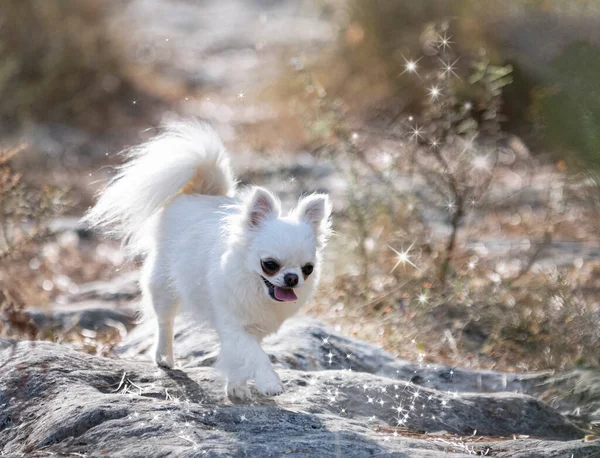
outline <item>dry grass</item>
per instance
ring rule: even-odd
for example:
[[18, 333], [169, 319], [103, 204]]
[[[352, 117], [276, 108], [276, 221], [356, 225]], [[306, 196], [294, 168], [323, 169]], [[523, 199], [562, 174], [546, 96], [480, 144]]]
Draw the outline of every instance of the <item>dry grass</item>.
[[[415, 115], [382, 113], [372, 122], [347, 114], [353, 110], [330, 96], [330, 88], [320, 88], [315, 77], [306, 71], [305, 115], [315, 143], [321, 144], [319, 151], [337, 165], [348, 185], [342, 208], [336, 213], [337, 240], [331, 248], [331, 263], [346, 268], [336, 271], [311, 313], [325, 317], [352, 335], [379, 343], [402, 358], [458, 366], [520, 371], [600, 364], [599, 308], [596, 290], [598, 261], [587, 259], [564, 264], [558, 259], [540, 262], [552, 242], [564, 241], [578, 246], [597, 242], [597, 235], [587, 224], [598, 219], [598, 208], [573, 195], [583, 181], [569, 178], [562, 165], [547, 164], [514, 145], [502, 130], [499, 117], [503, 87], [508, 83], [509, 67], [489, 67], [489, 63], [471, 59], [473, 70], [469, 73], [469, 59], [462, 56], [464, 69], [456, 68], [458, 84], [448, 84], [443, 68], [430, 70], [424, 57], [417, 81], [429, 91]], [[434, 227], [431, 212], [438, 212], [444, 230]], [[497, 253], [487, 251], [497, 242], [508, 247]], [[451, 62], [458, 56], [443, 56], [442, 62]], [[440, 88], [440, 95], [431, 96], [431, 87]], [[443, 52], [439, 46], [433, 61]], [[536, 197], [527, 199], [533, 189]]]

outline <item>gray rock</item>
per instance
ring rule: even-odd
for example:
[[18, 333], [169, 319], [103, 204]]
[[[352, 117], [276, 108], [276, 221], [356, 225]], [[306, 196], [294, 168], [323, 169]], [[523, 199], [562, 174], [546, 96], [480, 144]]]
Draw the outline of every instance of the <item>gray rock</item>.
[[[4, 454], [67, 453], [119, 456], [282, 456], [288, 454], [299, 456], [403, 456], [432, 457], [492, 450], [495, 456], [514, 456], [518, 449], [521, 456], [563, 456], [568, 451], [587, 457], [600, 452], [600, 444], [581, 442], [583, 432], [543, 403], [523, 394], [451, 394], [369, 374], [335, 370], [310, 372], [286, 369], [279, 371], [287, 391], [282, 396], [272, 399], [256, 396], [250, 405], [233, 405], [224, 395], [223, 382], [212, 368], [203, 367], [166, 371], [140, 361], [98, 358], [49, 342], [6, 342], [0, 360], [4, 375], [0, 383], [0, 447]], [[514, 434], [536, 436], [536, 440], [521, 440], [468, 442], [476, 430], [477, 435], [510, 436]], [[398, 436], [392, 435], [399, 421], [402, 427]]]
[[[171, 371], [160, 369], [147, 361], [153, 323], [143, 323], [135, 327], [118, 349], [117, 359], [99, 358], [50, 342], [0, 341], [0, 365], [3, 375], [0, 381], [0, 453], [34, 456], [77, 453], [92, 456], [152, 457], [157, 456], [392, 456], [439, 457], [479, 454], [508, 457], [593, 456], [600, 454], [600, 442], [583, 442], [584, 431], [547, 404], [526, 394], [508, 391], [543, 390], [543, 383], [554, 385], [555, 374], [510, 375], [491, 372], [475, 372], [399, 361], [380, 348], [345, 337], [317, 320], [299, 317], [288, 321], [277, 335], [268, 339], [265, 345], [287, 390], [277, 398], [263, 398], [256, 392], [249, 404], [234, 404], [224, 395], [224, 382], [211, 366], [219, 350], [215, 334], [182, 320], [177, 324], [176, 341], [179, 368]], [[73, 314], [85, 315], [87, 309], [100, 317], [98, 309], [83, 308], [83, 312], [74, 305]], [[577, 399], [565, 398], [563, 408], [574, 408]], [[564, 375], [562, 382], [567, 392], [574, 378]], [[579, 398], [590, 401], [586, 389], [579, 389]], [[580, 380], [579, 387], [588, 386]]]
[[[279, 367], [303, 371], [348, 370], [367, 373], [402, 381], [420, 387], [453, 393], [492, 393], [505, 392], [527, 394], [544, 399], [561, 412], [579, 423], [600, 422], [600, 369], [574, 369], [560, 373], [544, 372], [525, 374], [463, 369], [440, 365], [411, 362], [397, 358], [379, 347], [341, 335], [331, 327], [317, 320], [306, 317], [295, 317], [285, 322], [277, 334], [266, 339], [263, 346], [274, 364]], [[219, 348], [217, 335], [213, 331], [200, 327], [185, 319], [177, 319], [175, 331], [175, 355], [181, 368], [212, 365], [217, 357]], [[127, 337], [117, 349], [118, 354], [127, 358], [137, 358], [141, 355], [149, 360], [149, 352], [154, 331], [152, 321], [147, 321], [139, 324]]]
[[110, 303], [97, 301], [89, 301], [73, 305], [53, 306], [49, 309], [39, 308], [26, 308], [26, 312], [39, 330], [49, 335], [63, 332], [73, 329], [93, 331], [97, 333], [104, 333], [116, 328], [123, 337], [136, 325], [139, 313], [135, 308], [117, 307]]
[[87, 283], [79, 286], [79, 291], [75, 294], [70, 296], [70, 302], [78, 302], [94, 300], [97, 301], [104, 301], [112, 304], [116, 302], [129, 301], [135, 299], [140, 295], [140, 291], [138, 283], [139, 272], [132, 272], [116, 277], [109, 282], [101, 281]]

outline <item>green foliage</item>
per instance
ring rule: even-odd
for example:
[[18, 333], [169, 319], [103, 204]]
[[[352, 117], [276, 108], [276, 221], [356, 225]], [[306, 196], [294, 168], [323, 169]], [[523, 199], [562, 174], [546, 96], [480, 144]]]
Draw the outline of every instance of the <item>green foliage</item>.
[[[437, 24], [452, 20], [452, 47], [459, 54], [472, 59], [484, 47], [488, 53], [481, 58], [481, 72], [486, 72], [490, 91], [499, 90], [514, 78], [515, 82], [505, 93], [501, 113], [509, 116], [505, 128], [523, 138], [535, 149], [549, 150], [571, 163], [599, 169], [600, 130], [598, 84], [600, 43], [594, 31], [600, 18], [598, 3], [590, 0], [536, 0], [488, 1], [470, 0], [409, 2], [398, 0], [381, 1], [353, 0], [350, 12], [350, 25], [340, 41], [343, 61], [350, 70], [343, 83], [356, 100], [364, 100], [376, 88], [387, 87], [387, 95], [376, 94], [383, 104], [392, 97], [400, 99], [409, 112], [418, 113], [419, 104], [426, 94], [418, 81], [399, 77], [404, 71], [405, 60], [434, 54]], [[501, 62], [511, 62], [514, 69], [505, 75], [508, 68], [490, 68]], [[418, 63], [422, 72], [431, 71], [431, 65], [422, 60]], [[348, 40], [348, 30], [361, 30], [349, 35], [357, 39]], [[476, 106], [477, 95], [470, 94]], [[490, 105], [486, 100], [481, 105]]]
[[600, 172], [600, 87], [598, 80], [600, 73], [600, 50], [585, 43], [575, 43], [565, 49], [562, 54], [553, 61], [550, 66], [551, 71], [544, 86], [536, 89], [532, 109], [534, 120], [548, 146], [555, 151], [565, 153], [572, 162], [579, 162]]

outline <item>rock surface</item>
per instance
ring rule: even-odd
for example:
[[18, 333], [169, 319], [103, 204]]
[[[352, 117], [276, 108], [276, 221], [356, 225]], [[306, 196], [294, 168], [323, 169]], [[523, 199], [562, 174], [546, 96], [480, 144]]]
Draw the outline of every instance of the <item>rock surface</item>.
[[[1, 341], [0, 368], [0, 454], [33, 456], [64, 455], [148, 457], [169, 456], [349, 456], [445, 457], [477, 454], [502, 457], [600, 457], [600, 441], [583, 441], [588, 422], [599, 420], [598, 371], [574, 371], [561, 374], [505, 374], [412, 363], [394, 358], [380, 348], [339, 335], [330, 327], [314, 319], [299, 317], [289, 320], [277, 335], [268, 339], [265, 346], [287, 389], [279, 398], [264, 398], [254, 391], [254, 398], [249, 404], [234, 404], [224, 395], [224, 382], [211, 366], [217, 355], [219, 345], [213, 333], [182, 319], [177, 325], [175, 345], [179, 368], [169, 371], [154, 367], [146, 354], [151, 344], [152, 323], [139, 323], [126, 337], [112, 358], [101, 358], [50, 342]], [[47, 318], [53, 327], [77, 324], [101, 332], [97, 324], [101, 301], [93, 307], [73, 305], [72, 317], [64, 310]], [[110, 322], [131, 323], [132, 310], [106, 307]], [[99, 300], [107, 289], [99, 284], [96, 294], [92, 287], [85, 297]], [[554, 408], [529, 394], [554, 400]], [[34, 313], [37, 324], [44, 320]]]

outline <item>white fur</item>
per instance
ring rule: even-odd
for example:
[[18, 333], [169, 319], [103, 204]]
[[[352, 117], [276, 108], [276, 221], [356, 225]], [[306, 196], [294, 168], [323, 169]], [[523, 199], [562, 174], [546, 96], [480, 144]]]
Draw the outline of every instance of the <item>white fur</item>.
[[[300, 199], [297, 208], [282, 216], [279, 200], [264, 188], [254, 187], [237, 194], [228, 157], [216, 133], [204, 124], [178, 124], [129, 154], [130, 160], [103, 192], [97, 204], [85, 217], [92, 225], [106, 228], [127, 240], [132, 253], [146, 254], [141, 280], [144, 300], [152, 306], [157, 319], [158, 334], [155, 357], [157, 364], [173, 368], [173, 326], [175, 316], [180, 309], [200, 321], [206, 321], [217, 330], [221, 340], [221, 352], [217, 366], [227, 376], [227, 392], [231, 396], [245, 399], [249, 396], [247, 381], [254, 379], [257, 388], [262, 394], [275, 395], [283, 392], [283, 386], [259, 343], [266, 335], [276, 332], [282, 323], [312, 297], [319, 279], [322, 248], [330, 232], [330, 206], [327, 195], [316, 194]], [[279, 260], [282, 269], [268, 279], [272, 284], [284, 286], [284, 274], [297, 274], [299, 284], [293, 289], [298, 299], [293, 302], [280, 302], [272, 299], [261, 276], [267, 277], [260, 262], [268, 258]], [[305, 278], [301, 270], [308, 262], [314, 265], [314, 272]], [[181, 190], [195, 177], [193, 193], [181, 194]]]

